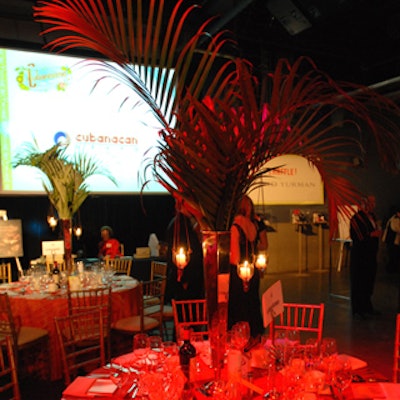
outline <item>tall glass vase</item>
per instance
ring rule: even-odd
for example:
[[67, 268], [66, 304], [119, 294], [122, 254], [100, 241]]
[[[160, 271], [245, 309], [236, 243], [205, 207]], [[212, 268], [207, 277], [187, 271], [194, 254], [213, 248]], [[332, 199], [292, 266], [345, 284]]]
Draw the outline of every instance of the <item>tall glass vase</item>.
[[206, 300], [207, 304], [210, 336], [210, 341], [213, 367], [216, 375], [216, 379], [220, 378], [221, 371], [223, 367], [226, 342], [227, 324], [229, 285], [229, 276], [230, 266], [229, 262], [230, 244], [230, 231], [202, 231], [203, 263]]
[[72, 226], [71, 219], [62, 219], [61, 222], [63, 235], [64, 243], [65, 254], [64, 255], [66, 266], [67, 271], [70, 272], [72, 271]]

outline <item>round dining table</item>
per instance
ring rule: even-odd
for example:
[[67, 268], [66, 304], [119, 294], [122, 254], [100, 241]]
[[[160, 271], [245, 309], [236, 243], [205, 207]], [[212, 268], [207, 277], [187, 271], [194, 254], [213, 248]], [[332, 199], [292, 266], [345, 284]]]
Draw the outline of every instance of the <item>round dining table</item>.
[[[49, 333], [49, 349], [50, 371], [50, 379], [54, 381], [62, 378], [62, 369], [59, 345], [55, 325], [54, 318], [68, 316], [68, 301], [66, 289], [60, 289], [54, 292], [27, 290], [27, 283], [19, 282], [11, 282], [13, 283], [0, 284], [0, 292], [7, 292], [9, 296], [12, 313], [15, 319], [23, 326], [35, 327], [46, 329]], [[111, 285], [112, 323], [121, 318], [127, 317], [137, 313], [137, 307], [133, 293], [139, 282], [134, 278], [123, 275], [115, 275]]]
[[[320, 381], [321, 371], [315, 370], [318, 374], [307, 375], [304, 370], [297, 383], [303, 385], [301, 390], [291, 396], [287, 390], [293, 381], [284, 376], [289, 370], [279, 372], [264, 365], [266, 350], [261, 347], [254, 349], [248, 357], [250, 362], [246, 375], [229, 375], [229, 351], [226, 365], [221, 375], [222, 381], [215, 380], [213, 370], [210, 365], [209, 343], [196, 343], [197, 355], [190, 367], [190, 381], [189, 398], [184, 395], [186, 379], [179, 365], [179, 357], [177, 351], [172, 356], [170, 351], [161, 353], [150, 350], [146, 352], [139, 350], [114, 358], [112, 363], [93, 371], [86, 376], [79, 376], [63, 391], [62, 400], [75, 400], [95, 397], [99, 400], [114, 399], [152, 399], [177, 400], [188, 398], [199, 400], [206, 400], [213, 398], [228, 400], [250, 399], [255, 400], [278, 398], [279, 394], [285, 392], [285, 398], [300, 400], [331, 400], [339, 398], [332, 394], [332, 388], [323, 381]], [[333, 359], [345, 359], [350, 361], [352, 382], [344, 391], [344, 395], [347, 400], [364, 400], [381, 399], [391, 400], [400, 398], [400, 384], [392, 383], [360, 359], [348, 355], [340, 354]], [[312, 377], [315, 385], [310, 386]]]

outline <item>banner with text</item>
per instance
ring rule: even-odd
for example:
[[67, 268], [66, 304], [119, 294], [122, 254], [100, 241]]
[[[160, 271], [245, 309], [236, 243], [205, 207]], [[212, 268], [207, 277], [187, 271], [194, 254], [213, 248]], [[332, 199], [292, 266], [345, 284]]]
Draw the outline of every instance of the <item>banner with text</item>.
[[265, 164], [265, 168], [278, 168], [265, 174], [262, 180], [263, 187], [255, 189], [249, 194], [255, 204], [259, 205], [263, 204], [272, 205], [309, 204], [324, 204], [324, 192], [322, 180], [317, 169], [313, 166], [303, 157], [295, 155], [284, 155], [275, 158]]

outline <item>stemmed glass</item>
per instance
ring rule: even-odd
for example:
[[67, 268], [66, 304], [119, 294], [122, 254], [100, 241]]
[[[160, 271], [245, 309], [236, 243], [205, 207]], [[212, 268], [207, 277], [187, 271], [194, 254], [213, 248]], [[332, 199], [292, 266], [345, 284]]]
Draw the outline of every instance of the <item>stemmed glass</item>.
[[322, 339], [321, 346], [321, 355], [324, 359], [324, 357], [329, 357], [337, 355], [337, 344], [335, 339], [326, 337]]
[[341, 358], [337, 358], [337, 359], [334, 365], [334, 369], [332, 375], [332, 386], [337, 390], [338, 394], [337, 398], [340, 400], [344, 400], [343, 391], [348, 387], [349, 387], [352, 381], [352, 374], [351, 363], [346, 359]]
[[232, 326], [231, 333], [231, 345], [241, 351], [243, 351], [248, 342], [250, 338], [250, 327], [248, 322], [246, 321], [241, 321], [236, 323]]
[[152, 367], [156, 368], [158, 364], [162, 361], [164, 357], [163, 352], [163, 344], [162, 339], [159, 335], [155, 335], [153, 336], [149, 336], [148, 339], [149, 349], [149, 353], [148, 357], [151, 365]]
[[147, 334], [143, 333], [139, 333], [134, 336], [133, 345], [133, 347], [135, 355], [138, 359], [138, 361], [139, 367], [143, 367], [146, 363], [146, 359], [148, 354], [150, 350], [150, 345], [148, 340], [149, 336]]

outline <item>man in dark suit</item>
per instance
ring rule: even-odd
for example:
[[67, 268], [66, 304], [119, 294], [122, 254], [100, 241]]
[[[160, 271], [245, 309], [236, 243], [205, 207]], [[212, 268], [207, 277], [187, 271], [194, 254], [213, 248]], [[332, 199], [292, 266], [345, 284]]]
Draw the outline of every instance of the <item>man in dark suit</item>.
[[350, 234], [352, 241], [350, 265], [351, 303], [353, 316], [356, 318], [365, 319], [369, 316], [378, 314], [378, 311], [374, 309], [371, 298], [373, 293], [377, 268], [377, 255], [381, 231], [378, 226], [374, 212], [376, 202], [374, 196], [368, 196], [361, 205], [359, 211], [351, 218], [350, 225]]

